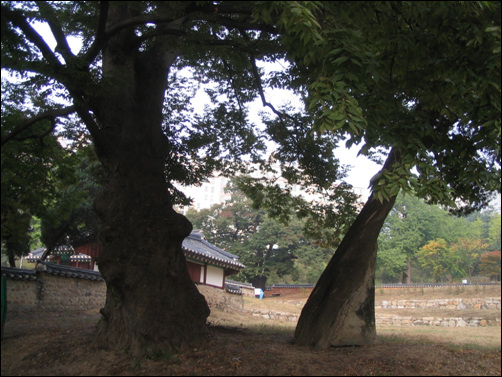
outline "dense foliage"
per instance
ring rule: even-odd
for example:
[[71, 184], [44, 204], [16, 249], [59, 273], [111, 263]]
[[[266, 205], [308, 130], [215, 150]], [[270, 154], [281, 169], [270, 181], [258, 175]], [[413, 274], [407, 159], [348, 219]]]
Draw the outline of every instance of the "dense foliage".
[[316, 48], [308, 51], [299, 44], [291, 50], [298, 68], [308, 69], [308, 78], [298, 81], [308, 91], [307, 104], [314, 117], [316, 130], [349, 134], [349, 144], [363, 142], [361, 153], [376, 157], [382, 150], [396, 149], [400, 154], [399, 161], [393, 169], [380, 174], [373, 179], [375, 195], [379, 200], [389, 199], [401, 190], [412, 191], [429, 202], [447, 205], [463, 213], [483, 208], [490, 201], [492, 192], [500, 191], [500, 146], [501, 126], [500, 73], [501, 69], [500, 48], [500, 2], [325, 2], [320, 13], [320, 34]]
[[482, 267], [482, 259], [485, 254], [494, 251], [500, 251], [500, 213], [493, 208], [464, 217], [453, 217], [445, 210], [437, 206], [429, 205], [412, 196], [400, 196], [389, 215], [379, 238], [379, 248], [376, 279], [381, 283], [412, 283], [417, 282], [454, 281], [458, 282], [465, 278], [471, 280], [475, 277], [494, 275], [485, 273]]
[[[46, 225], [53, 226], [66, 217], [80, 201], [79, 194], [66, 192], [70, 186], [77, 184], [78, 178], [76, 172], [78, 157], [61, 146], [56, 136], [52, 134], [53, 128], [50, 121], [41, 121], [20, 135], [18, 139], [1, 146], [1, 152], [2, 222], [2, 252], [8, 256], [10, 265], [14, 265], [14, 258], [28, 253], [31, 239], [31, 221], [34, 216], [44, 220]], [[13, 131], [16, 124], [34, 115], [30, 105], [25, 104], [30, 93], [22, 91], [2, 78], [2, 137]], [[58, 213], [53, 217], [55, 207], [59, 208]]]
[[[317, 231], [326, 213], [332, 226], [351, 221], [354, 211], [352, 205], [354, 198], [347, 186], [339, 185], [333, 191], [333, 183], [342, 180], [346, 174], [332, 152], [339, 137], [335, 135], [315, 136], [312, 131], [312, 118], [300, 111], [291, 109], [275, 109], [264, 94], [267, 87], [286, 86], [286, 82], [280, 83], [275, 73], [267, 77], [258, 65], [283, 59], [286, 55], [278, 37], [280, 32], [265, 15], [277, 11], [277, 4], [242, 2], [224, 2], [215, 9], [209, 1], [195, 4], [151, 4], [152, 8], [138, 2], [130, 14], [137, 15], [142, 12], [155, 19], [154, 7], [158, 6], [159, 24], [165, 22], [162, 17], [182, 17], [184, 11], [199, 20], [175, 32], [171, 28], [164, 31], [168, 36], [172, 33], [185, 41], [183, 52], [169, 69], [161, 124], [165, 145], [165, 176], [173, 203], [187, 203], [188, 199], [175, 187], [200, 183], [215, 170], [231, 175], [255, 166], [270, 171], [270, 160], [264, 156], [265, 143], [276, 143], [277, 147], [272, 159], [290, 183], [310, 185], [319, 195], [330, 198], [330, 202], [339, 202], [336, 217], [333, 205], [319, 204], [313, 208], [296, 203], [303, 217], [309, 217], [312, 231]], [[95, 17], [107, 17], [108, 3], [31, 3], [3, 2], [2, 7], [2, 68], [4, 73], [2, 81], [2, 131], [3, 159], [7, 169], [14, 171], [20, 159], [8, 150], [15, 143], [35, 159], [43, 158], [29, 151], [29, 143], [36, 143], [51, 133], [73, 141], [73, 148], [80, 148], [91, 134], [98, 154], [113, 147], [100, 147], [101, 134], [97, 106], [103, 103], [96, 96], [105, 95], [107, 86], [99, 53], [109, 35], [120, 32], [121, 25], [103, 35], [104, 30], [94, 28]], [[282, 16], [295, 24], [305, 16], [313, 17], [308, 7], [318, 8], [315, 4], [286, 3], [280, 5]], [[247, 105], [259, 97], [264, 105], [271, 108], [273, 116], [268, 118], [264, 130], [254, 121], [250, 120]], [[156, 38], [155, 27], [132, 21], [140, 52], [156, 46], [147, 42]], [[270, 202], [276, 203], [272, 215], [288, 219], [290, 210], [282, 211], [282, 204], [287, 205], [288, 200], [274, 185], [267, 194]], [[71, 207], [60, 213], [55, 207], [47, 208], [48, 193], [38, 190], [37, 194], [46, 196], [44, 201], [27, 192], [23, 193], [29, 200], [57, 217], [68, 218]], [[202, 112], [195, 112], [193, 98], [198, 91], [204, 91], [211, 101]], [[308, 35], [312, 30], [312, 25], [298, 25], [299, 32]], [[1, 218], [16, 224], [11, 212], [4, 210]], [[26, 225], [19, 226], [18, 233], [26, 235]], [[26, 177], [34, 185], [42, 179]], [[38, 212], [32, 208], [25, 221]], [[261, 14], [265, 20], [257, 20], [254, 12]], [[275, 115], [287, 114], [287, 122]], [[53, 218], [51, 228], [60, 227]], [[50, 34], [56, 39], [57, 47], [51, 42]], [[62, 154], [74, 154], [76, 149], [68, 150]], [[47, 174], [43, 168], [36, 170], [38, 174]], [[3, 188], [11, 185], [5, 177]], [[60, 231], [58, 241], [65, 238]], [[337, 242], [327, 237], [326, 242]], [[297, 15], [297, 6], [303, 12]], [[238, 24], [239, 18], [247, 21]], [[263, 184], [258, 191], [266, 190]]]
[[305, 221], [294, 218], [286, 225], [268, 216], [264, 210], [253, 208], [252, 201], [235, 188], [230, 202], [215, 205], [210, 208], [198, 211], [190, 210], [186, 215], [196, 228], [201, 229], [208, 241], [240, 257], [240, 262], [246, 266], [239, 275], [232, 276], [232, 279], [251, 283], [255, 286], [262, 287], [276, 283], [305, 283], [314, 284], [324, 269], [335, 249], [321, 247], [318, 240], [308, 238], [309, 232], [305, 230]]
[[[430, 205], [415, 197], [407, 195], [399, 197], [387, 219], [379, 237], [376, 276], [377, 283], [409, 283], [460, 282], [465, 279], [473, 282], [497, 279], [500, 275], [500, 213], [493, 208], [464, 217], [453, 216], [446, 210], [434, 205]], [[234, 188], [232, 196], [228, 202], [215, 205], [208, 209], [199, 210], [189, 209], [187, 216], [197, 229], [201, 229], [209, 242], [239, 256], [246, 269], [231, 279], [253, 283], [257, 287], [276, 283], [315, 284], [336, 249], [319, 247], [319, 240], [309, 238], [310, 233], [304, 227], [305, 221], [296, 219], [285, 225], [267, 215], [266, 211], [254, 208], [250, 199]]]

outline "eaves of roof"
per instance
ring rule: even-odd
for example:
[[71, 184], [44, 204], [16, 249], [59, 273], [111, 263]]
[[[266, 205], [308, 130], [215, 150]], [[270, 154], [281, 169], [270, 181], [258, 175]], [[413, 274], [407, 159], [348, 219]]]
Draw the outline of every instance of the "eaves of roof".
[[186, 257], [193, 260], [217, 266], [234, 270], [239, 270], [246, 267], [238, 261], [239, 257], [216, 247], [205, 240], [203, 238], [201, 234], [193, 233], [185, 238], [182, 245]]

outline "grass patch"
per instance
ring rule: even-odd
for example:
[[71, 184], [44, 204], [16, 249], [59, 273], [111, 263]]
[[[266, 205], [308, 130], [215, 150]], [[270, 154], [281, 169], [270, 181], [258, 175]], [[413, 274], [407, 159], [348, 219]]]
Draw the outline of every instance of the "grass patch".
[[255, 333], [270, 335], [289, 335], [293, 336], [296, 327], [296, 323], [280, 323], [269, 321], [272, 323], [259, 323], [253, 324], [247, 327], [248, 330]]
[[377, 333], [381, 342], [411, 344], [437, 344], [448, 345], [453, 348], [497, 351], [501, 351], [501, 333], [500, 327], [496, 326], [482, 327], [467, 327], [461, 328], [457, 327], [453, 328], [436, 326], [382, 326], [377, 328]]

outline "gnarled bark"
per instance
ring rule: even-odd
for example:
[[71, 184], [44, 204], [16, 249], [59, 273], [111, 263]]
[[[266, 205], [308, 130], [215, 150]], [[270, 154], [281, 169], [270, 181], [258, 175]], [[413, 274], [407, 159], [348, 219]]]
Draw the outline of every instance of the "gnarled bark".
[[189, 276], [181, 246], [183, 238], [189, 235], [192, 228], [187, 219], [171, 208], [162, 175], [148, 177], [144, 172], [136, 170], [123, 177], [116, 174], [103, 196], [95, 203], [103, 219], [103, 226], [100, 237], [103, 244], [103, 251], [97, 263], [107, 285], [107, 295], [105, 307], [101, 311], [102, 317], [98, 326], [98, 340], [100, 345], [107, 348], [122, 349], [137, 355], [153, 355], [182, 350], [202, 341], [206, 331], [206, 320], [209, 310], [204, 298], [197, 290]]
[[[94, 206], [102, 221], [99, 237], [104, 247], [97, 263], [107, 285], [106, 305], [101, 311], [102, 317], [98, 325], [98, 340], [100, 345], [109, 348], [125, 350], [136, 355], [157, 355], [185, 349], [204, 340], [209, 309], [204, 297], [199, 293], [189, 276], [181, 246], [184, 238], [190, 234], [192, 227], [187, 219], [173, 210], [165, 177], [165, 164], [169, 143], [162, 131], [162, 110], [169, 69], [178, 56], [167, 37], [158, 37], [149, 50], [141, 52], [133, 28], [126, 28], [111, 37], [103, 52], [103, 88], [91, 100], [99, 127], [93, 134], [98, 157], [109, 173], [109, 182]], [[108, 21], [111, 26], [135, 15], [132, 3], [114, 2], [110, 4]]]
[[[371, 195], [353, 224], [348, 231], [319, 280], [302, 311], [295, 333], [295, 341], [297, 345], [308, 346], [319, 349], [326, 348], [330, 346], [349, 346], [373, 344], [376, 340], [375, 314], [374, 301], [374, 281], [377, 250], [377, 239], [384, 222], [395, 201], [395, 196], [382, 203]], [[391, 169], [393, 164], [398, 160], [399, 152], [392, 150], [383, 169]]]

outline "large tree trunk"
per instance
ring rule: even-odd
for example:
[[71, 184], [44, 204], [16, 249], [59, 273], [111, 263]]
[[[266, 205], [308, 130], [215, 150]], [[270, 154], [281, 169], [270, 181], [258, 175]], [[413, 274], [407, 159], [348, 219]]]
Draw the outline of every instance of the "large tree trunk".
[[[176, 58], [176, 52], [167, 50], [165, 40], [149, 52], [138, 52], [133, 30], [126, 29], [110, 40], [103, 54], [103, 90], [96, 104], [96, 116], [100, 124], [100, 137], [96, 147], [98, 156], [111, 175], [103, 194], [96, 200], [95, 208], [102, 221], [100, 234], [103, 250], [97, 262], [107, 286], [107, 298], [98, 327], [98, 340], [101, 346], [128, 351], [136, 355], [156, 355], [185, 349], [198, 343], [204, 338], [209, 309], [205, 300], [190, 279], [181, 246], [184, 238], [190, 234], [192, 227], [187, 219], [173, 210], [165, 179], [165, 158], [169, 144], [162, 132], [162, 109], [169, 68]], [[128, 15], [130, 3], [112, 2], [110, 6], [110, 23], [119, 23], [123, 14]]]
[[[376, 339], [374, 296], [374, 283], [377, 248], [377, 239], [384, 222], [395, 201], [396, 196], [382, 202], [370, 196], [354, 223], [348, 231], [319, 280], [302, 311], [295, 333], [295, 344], [321, 349], [331, 346], [344, 346], [365, 345], [374, 343]], [[383, 169], [391, 169], [398, 158], [398, 152], [392, 150]]]
[[413, 270], [412, 261], [411, 259], [407, 261], [407, 268], [405, 272], [403, 272], [403, 276], [402, 281], [403, 284], [411, 284], [412, 282], [412, 272]]
[[266, 289], [266, 282], [268, 278], [265, 276], [256, 276], [254, 277], [249, 279], [249, 282], [256, 288], [261, 288], [264, 292]]
[[98, 260], [98, 265], [107, 285], [107, 295], [105, 307], [101, 310], [102, 316], [98, 328], [99, 341], [101, 346], [127, 350], [134, 354], [144, 354], [167, 353], [184, 349], [200, 342], [206, 331], [206, 319], [209, 314], [209, 309], [203, 297], [197, 290], [189, 276], [181, 247], [182, 239], [191, 232], [191, 224], [181, 215], [174, 212], [168, 203], [167, 190], [158, 182], [137, 170], [126, 177], [114, 177], [105, 194], [100, 200], [107, 200], [101, 238], [104, 247], [102, 254]]

